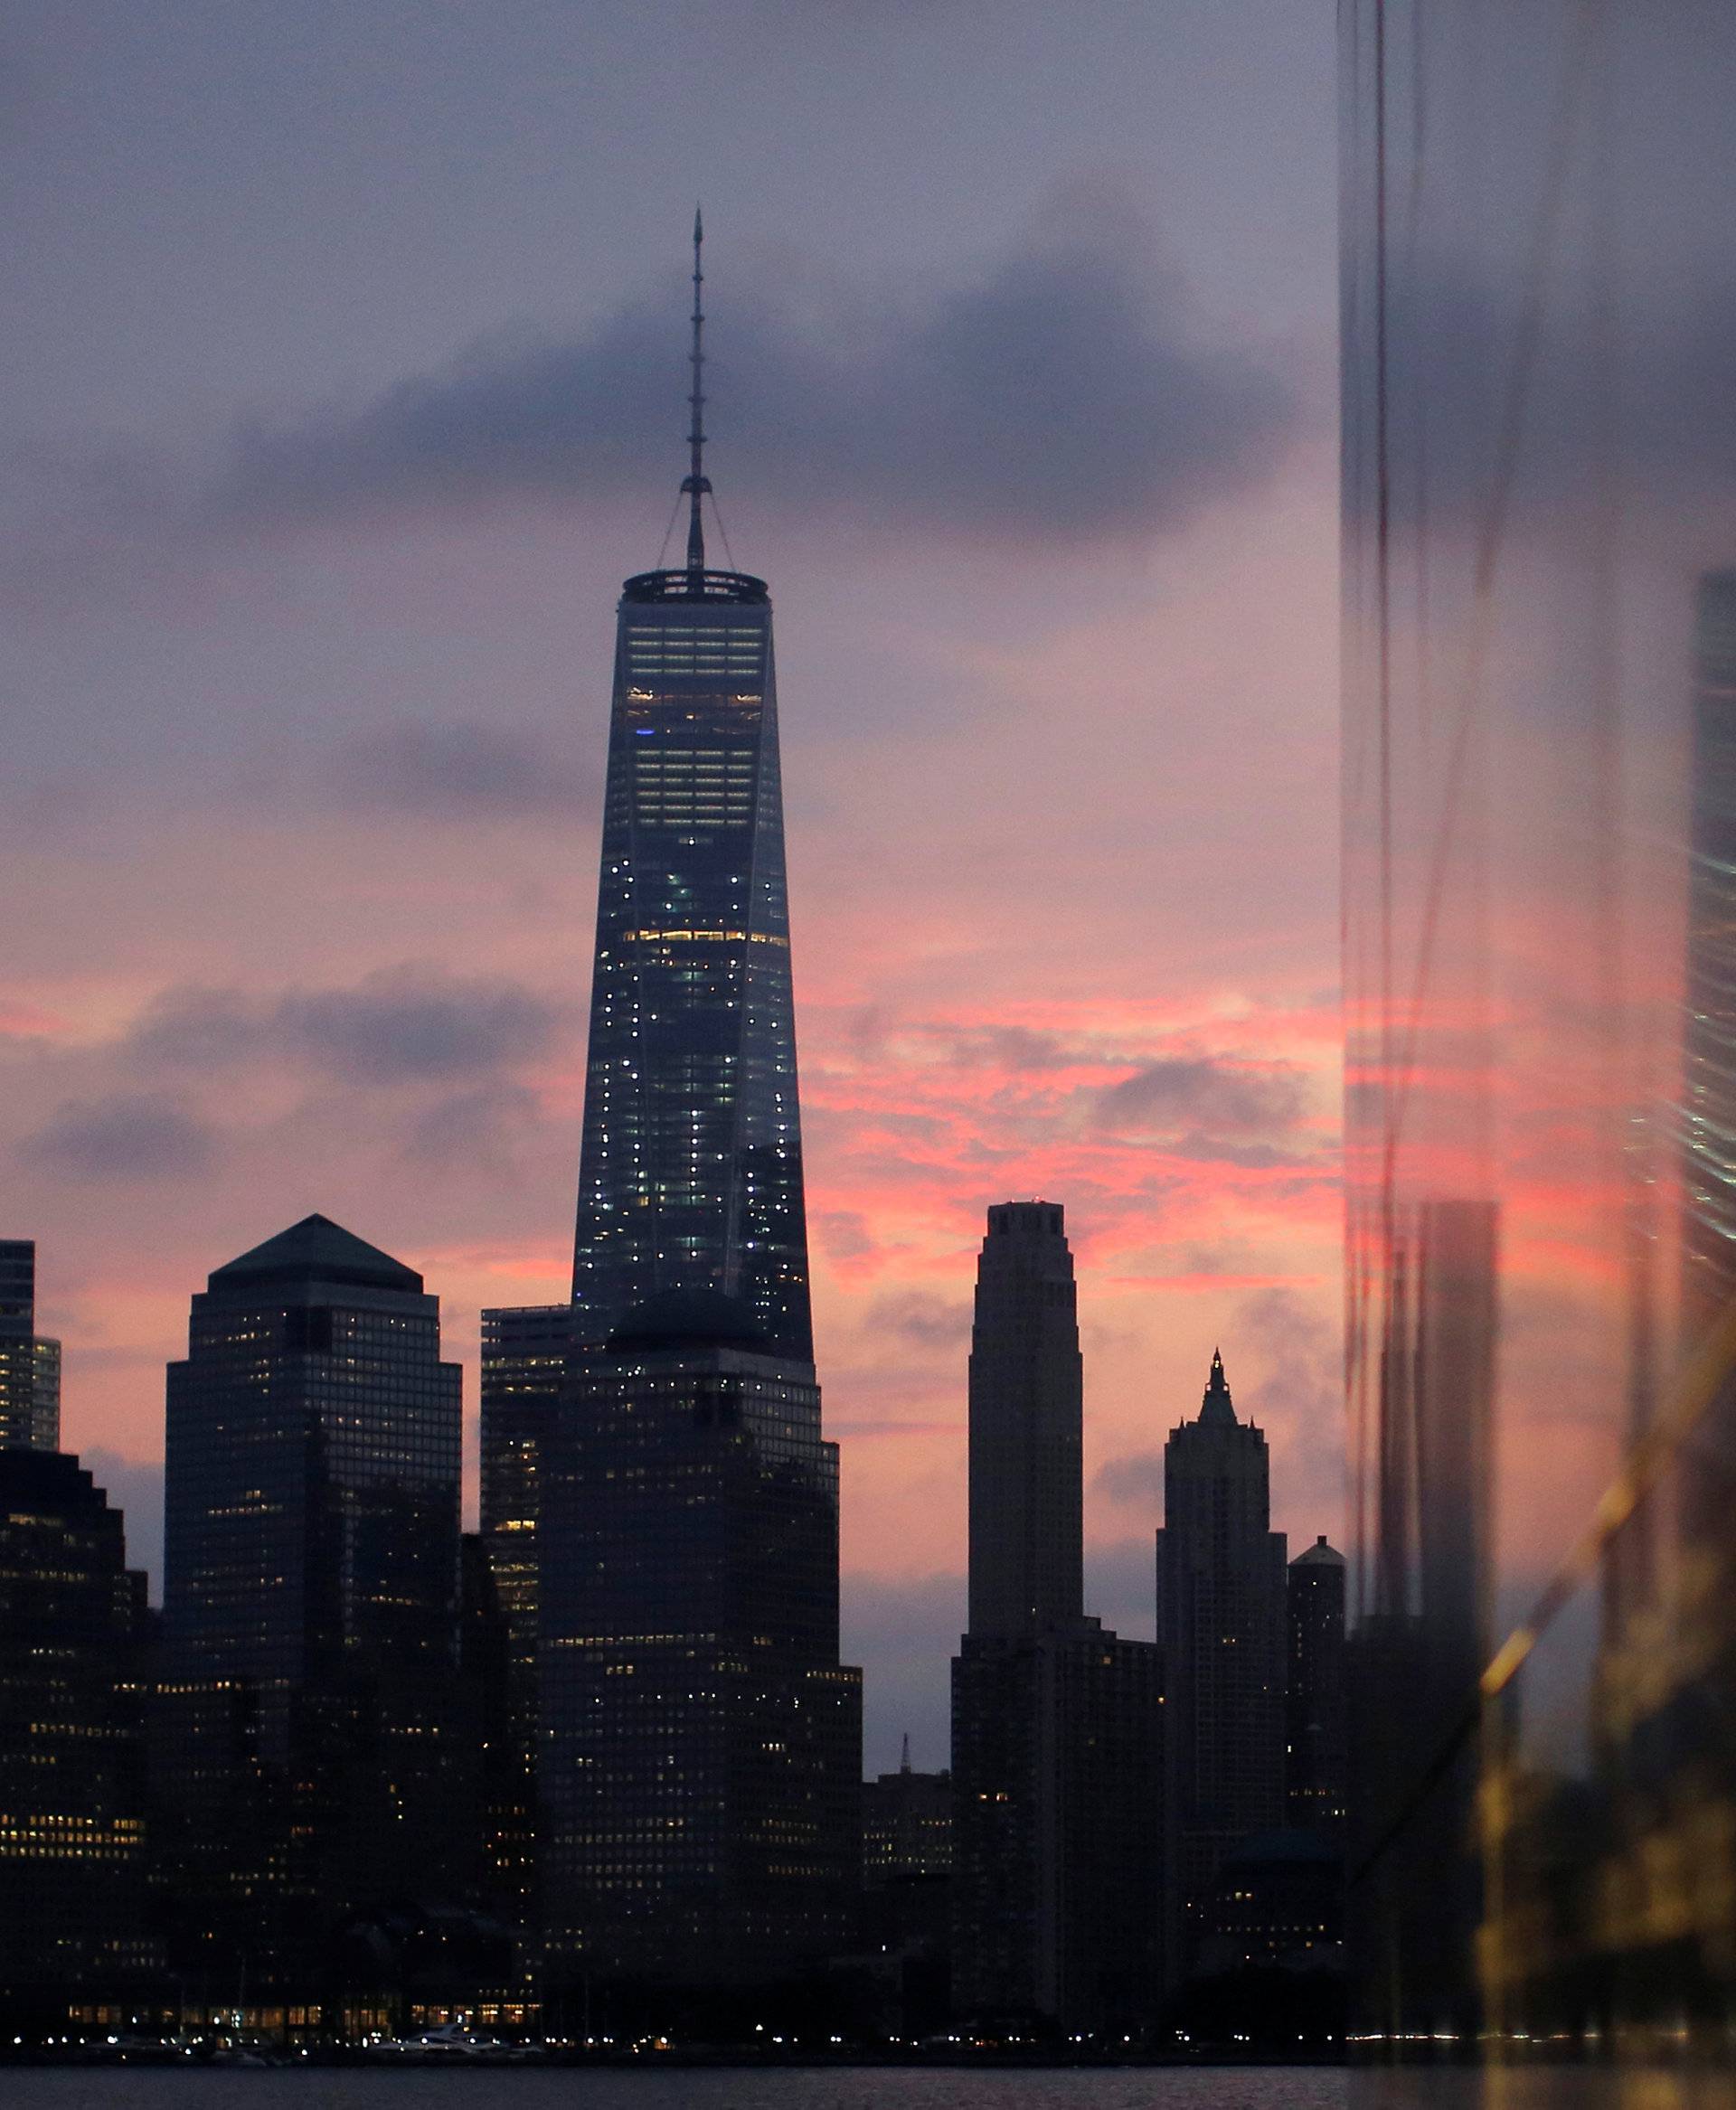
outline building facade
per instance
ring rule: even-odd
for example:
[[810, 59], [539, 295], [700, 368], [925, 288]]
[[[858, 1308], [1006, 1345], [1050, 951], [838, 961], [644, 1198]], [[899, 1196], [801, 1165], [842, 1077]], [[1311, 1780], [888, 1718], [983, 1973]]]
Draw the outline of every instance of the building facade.
[[0, 1446], [16, 1446], [48, 1451], [58, 1450], [60, 1439], [61, 1352], [60, 1341], [38, 1335], [35, 1329], [36, 1250], [33, 1239], [0, 1239]]
[[1351, 1436], [1352, 1942], [1362, 2102], [1399, 2109], [1440, 2099], [1443, 2059], [1497, 2072], [1453, 2077], [1467, 2100], [1714, 2099], [1730, 2089], [1736, 1845], [1736, 1568], [1729, 1521], [1736, 1473], [1736, 1323], [1731, 1307], [1732, 954], [1736, 494], [1724, 305], [1736, 126], [1736, 18], [1725, 8], [1625, 0], [1500, 9], [1477, 0], [1352, 0], [1340, 10], [1343, 97], [1344, 786], [1347, 1375]]
[[1285, 1703], [1286, 1730], [1286, 1789], [1288, 1826], [1335, 1840], [1343, 1839], [1347, 1814], [1348, 1728], [1345, 1646], [1345, 1560], [1323, 1536], [1288, 1564], [1287, 1598], [1288, 1654]]
[[75, 1458], [48, 1450], [0, 1446], [0, 2007], [13, 2021], [63, 2019], [68, 1997], [111, 1998], [146, 1989], [157, 1955], [146, 1931], [144, 1783], [138, 1682], [146, 1635], [145, 1575], [126, 1568], [123, 1518]]
[[158, 1737], [165, 1810], [193, 1890], [203, 1879], [222, 1893], [257, 1882], [268, 1898], [257, 1915], [212, 1906], [188, 1941], [213, 1952], [216, 1926], [279, 1946], [261, 1967], [285, 1967], [316, 1952], [332, 1922], [397, 1897], [441, 1898], [463, 1881], [464, 1710], [458, 1679], [460, 1368], [440, 1360], [439, 1305], [415, 1272], [321, 1216], [310, 1217], [214, 1271], [193, 1302], [187, 1359], [168, 1367], [163, 1675]]
[[1082, 1613], [1082, 1385], [1072, 1260], [1059, 1205], [1037, 1201], [992, 1206], [979, 1261], [969, 1380], [969, 1627], [952, 1666], [953, 1991], [960, 2017], [1006, 2033], [1142, 2035], [1155, 2021], [1161, 1981], [1163, 1673], [1156, 1646], [1120, 1639]]
[[820, 1435], [820, 1400], [811, 1365], [769, 1353], [738, 1305], [711, 1292], [675, 1291], [649, 1300], [616, 1327], [605, 1352], [583, 1363], [543, 1454], [541, 1774], [544, 1918], [551, 1976], [691, 1990], [791, 1978], [848, 1944], [859, 1869], [860, 1672], [838, 1664], [837, 1453]]
[[1157, 1533], [1156, 1629], [1166, 1666], [1165, 1743], [1173, 1974], [1192, 1967], [1222, 1858], [1251, 1834], [1281, 1828], [1286, 1821], [1285, 1700], [1288, 1631], [1285, 1539], [1269, 1529], [1269, 1465], [1265, 1436], [1256, 1426], [1237, 1418], [1221, 1357], [1214, 1352], [1200, 1415], [1173, 1429], [1165, 1452], [1165, 1525]]

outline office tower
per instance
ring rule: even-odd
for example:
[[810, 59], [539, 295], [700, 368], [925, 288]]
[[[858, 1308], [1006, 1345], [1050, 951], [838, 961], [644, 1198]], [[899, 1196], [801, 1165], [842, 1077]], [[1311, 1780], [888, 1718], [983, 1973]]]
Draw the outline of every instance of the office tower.
[[1011, 1638], [1061, 1627], [1079, 1619], [1082, 1609], [1082, 1366], [1079, 1345], [1073, 1268], [1059, 1205], [1014, 1203], [991, 1208], [979, 1264], [969, 1366], [969, 1632], [975, 1639]]
[[61, 1392], [61, 1342], [35, 1333], [35, 1244], [29, 1239], [0, 1239], [0, 1447], [11, 1445], [49, 1451], [59, 1449]]
[[1153, 2021], [1161, 1974], [1162, 1670], [1154, 1644], [1121, 1640], [1082, 1612], [1081, 1385], [1072, 1261], [1059, 1205], [1035, 1201], [992, 1206], [979, 1262], [969, 1379], [969, 1627], [952, 1666], [954, 1993], [958, 2014], [986, 2026], [1073, 2033], [1138, 2034]]
[[701, 286], [696, 231], [687, 565], [629, 578], [619, 604], [609, 749], [572, 1298], [588, 1336], [597, 1340], [631, 1306], [664, 1290], [707, 1287], [740, 1300], [776, 1353], [806, 1361], [812, 1353], [771, 614], [765, 581], [706, 565], [703, 526]]
[[1286, 1546], [1283, 1535], [1269, 1531], [1269, 1451], [1261, 1430], [1237, 1418], [1220, 1355], [1214, 1351], [1200, 1415], [1173, 1429], [1165, 1450], [1165, 1525], [1157, 1533], [1157, 1635], [1165, 1661], [1166, 1803], [1175, 1972], [1189, 1969], [1222, 1857], [1252, 1834], [1283, 1826], [1285, 1820]]
[[944, 1877], [950, 1873], [952, 1862], [952, 1792], [949, 1774], [914, 1771], [910, 1765], [909, 1740], [906, 1737], [902, 1761], [898, 1771], [882, 1774], [863, 1785], [863, 1879], [871, 1887], [904, 1879]]
[[[837, 1447], [824, 1440], [811, 1342], [769, 598], [763, 580], [706, 565], [703, 520], [703, 316], [695, 222], [687, 564], [628, 579], [618, 608], [573, 1283], [573, 1330], [562, 1396], [552, 1411], [524, 1399], [535, 1425], [535, 1521], [543, 1921], [552, 1979], [694, 1989], [773, 1980], [812, 1964], [846, 1938], [859, 1873], [860, 1680], [837, 1660]], [[542, 1323], [499, 1314], [499, 1361]]]
[[1352, 1439], [1353, 1947], [1358, 1958], [1356, 2037], [1382, 2068], [1352, 2098], [1401, 2110], [1437, 2098], [1441, 2044], [1467, 2067], [1506, 2067], [1524, 2044], [1552, 2047], [1526, 2086], [1539, 2110], [1653, 2088], [1670, 2103], [1729, 2094], [1736, 1972], [1731, 1914], [1736, 1830], [1735, 1389], [1731, 1384], [1731, 884], [1736, 602], [1727, 363], [1686, 355], [1729, 269], [1730, 174], [1736, 143], [1736, 11], [1629, 0], [1501, 11], [1463, 0], [1348, 0], [1339, 12], [1343, 68], [1343, 655], [1347, 1393]]
[[950, 2012], [951, 1896], [953, 1795], [950, 1774], [912, 1771], [907, 1736], [901, 1768], [864, 1782], [863, 1788], [863, 1891], [859, 1950], [869, 1959], [879, 1997], [880, 2028], [885, 2035], [915, 2039], [944, 2028]]
[[69, 1994], [99, 1999], [136, 1992], [155, 1958], [144, 1912], [144, 1809], [137, 1674], [145, 1620], [145, 1576], [126, 1568], [122, 1516], [74, 1457], [50, 1451], [0, 1447], [0, 2005], [12, 2023], [63, 2021]]
[[[277, 1808], [285, 1831], [273, 1881], [297, 1901], [303, 1938], [314, 1941], [327, 1922], [390, 1897], [439, 1898], [453, 1877], [459, 1541], [460, 1368], [440, 1360], [439, 1303], [414, 1271], [320, 1215], [312, 1215], [214, 1271], [192, 1302], [188, 1356], [168, 1369], [165, 1476], [164, 1751], [176, 1754], [165, 1786], [191, 1864], [220, 1870], [246, 1842], [213, 1834], [203, 1810]], [[259, 1796], [250, 1804], [234, 1775], [243, 1761]]]
[[692, 1289], [649, 1300], [612, 1331], [605, 1352], [581, 1366], [542, 1453], [542, 1763], [543, 1919], [552, 1970], [685, 1986], [778, 1978], [840, 1947], [846, 1937], [859, 1865], [860, 1675], [837, 1663], [837, 1446], [823, 1440], [812, 1366], [771, 1353], [737, 1303]]
[[1346, 1815], [1347, 1724], [1345, 1672], [1345, 1561], [1323, 1536], [1289, 1563], [1288, 1574], [1288, 1675], [1285, 1699], [1288, 1820], [1290, 1827], [1340, 1840]]
[[509, 1635], [514, 1729], [528, 1759], [533, 1760], [537, 1617], [537, 1537], [539, 1446], [546, 1418], [559, 1403], [575, 1337], [573, 1307], [563, 1305], [484, 1309], [481, 1317], [480, 1398], [480, 1527]]

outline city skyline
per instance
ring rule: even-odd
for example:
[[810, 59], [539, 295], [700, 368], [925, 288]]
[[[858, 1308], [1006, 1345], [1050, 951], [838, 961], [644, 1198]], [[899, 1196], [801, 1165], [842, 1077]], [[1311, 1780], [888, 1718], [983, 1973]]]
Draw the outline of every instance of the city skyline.
[[[274, 317], [291, 359], [244, 346], [252, 267], [220, 240], [209, 253], [231, 321], [190, 395], [187, 360], [36, 368], [16, 414], [60, 461], [96, 429], [175, 460], [213, 447], [250, 406], [277, 432], [447, 370], [478, 336], [521, 331], [621, 437], [622, 470], [574, 458], [563, 427], [546, 429], [552, 489], [489, 481], [252, 516], [215, 560], [155, 534], [165, 573], [14, 580], [23, 823], [6, 852], [38, 908], [10, 957], [5, 1159], [22, 1225], [41, 1243], [44, 1332], [65, 1338], [68, 1444], [147, 1461], [187, 1286], [224, 1256], [317, 1209], [410, 1262], [439, 1290], [474, 1429], [477, 1313], [566, 1295], [613, 592], [656, 552], [683, 428], [685, 230], [696, 193], [708, 203], [714, 453], [735, 562], [776, 579], [816, 1339], [844, 1457], [845, 1618], [875, 1692], [871, 1764], [944, 1748], [944, 1654], [961, 1623], [967, 1263], [983, 1206], [1024, 1192], [1063, 1198], [1090, 1295], [1087, 1534], [1105, 1617], [1142, 1633], [1156, 1427], [1221, 1336], [1276, 1444], [1296, 1533], [1336, 1524], [1335, 913], [1331, 893], [1330, 56], [1273, 6], [1264, 42], [1202, 22], [1065, 41], [1027, 9], [1017, 33], [1044, 89], [995, 208], [995, 97], [928, 124], [926, 70], [968, 38], [965, 17], [911, 28], [755, 23], [741, 52], [777, 47], [786, 99], [832, 118], [781, 135], [784, 174], [712, 126], [630, 200], [601, 182], [627, 121], [595, 107], [560, 152], [590, 183], [546, 193], [533, 137], [466, 175], [420, 170], [445, 218], [390, 189], [381, 213], [410, 212], [427, 270], [395, 278], [363, 228], [370, 300]], [[1055, 377], [1076, 347], [1033, 338], [1058, 298], [1089, 312], [1103, 409], [1033, 425], [1001, 369]], [[1257, 98], [1299, 175], [1288, 231], [1191, 111]], [[1184, 127], [1107, 165], [1093, 114], [1133, 35]], [[884, 429], [817, 492], [788, 471], [777, 414], [808, 417], [818, 389]], [[924, 173], [920, 212], [859, 123], [837, 175], [836, 66], [889, 64], [881, 117]], [[1090, 498], [1099, 467], [1179, 385], [1196, 404], [1203, 454], [1180, 454], [1167, 412], [1107, 504]], [[33, 82], [69, 144], [95, 121], [56, 33], [42, 30]], [[504, 244], [491, 230], [511, 170], [560, 211]], [[933, 391], [955, 405], [958, 450], [943, 456], [898, 406]], [[291, 159], [316, 113], [293, 65], [271, 101]], [[69, 230], [53, 297], [75, 305], [101, 247]], [[234, 222], [269, 248], [275, 207], [242, 185]], [[481, 108], [431, 45], [421, 89]], [[614, 345], [634, 382], [602, 400], [591, 348]], [[512, 100], [533, 53], [509, 36], [492, 60]], [[222, 72], [237, 52], [212, 23], [185, 54]], [[142, 1521], [153, 1483], [120, 1469], [107, 1477]], [[700, 25], [719, 80], [765, 96]], [[913, 1575], [883, 1552], [912, 1534], [937, 1559]], [[654, 98], [653, 140], [695, 113]], [[646, 101], [634, 91], [633, 160], [645, 158]], [[858, 299], [880, 313], [889, 342], [856, 328]], [[332, 244], [330, 299], [353, 264]], [[64, 517], [46, 457], [38, 495]], [[142, 116], [139, 152], [171, 150]]]

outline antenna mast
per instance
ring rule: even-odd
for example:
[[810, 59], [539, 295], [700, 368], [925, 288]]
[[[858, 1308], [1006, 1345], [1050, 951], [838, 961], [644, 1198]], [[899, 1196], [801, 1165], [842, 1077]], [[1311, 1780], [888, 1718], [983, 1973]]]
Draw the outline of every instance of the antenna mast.
[[682, 493], [691, 497], [686, 569], [690, 575], [703, 573], [705, 561], [702, 513], [702, 495], [711, 494], [712, 486], [703, 471], [703, 317], [702, 303], [703, 275], [701, 255], [703, 234], [700, 209], [696, 206], [693, 231], [692, 343], [690, 363], [692, 367], [691, 419], [689, 436], [690, 471], [681, 486]]

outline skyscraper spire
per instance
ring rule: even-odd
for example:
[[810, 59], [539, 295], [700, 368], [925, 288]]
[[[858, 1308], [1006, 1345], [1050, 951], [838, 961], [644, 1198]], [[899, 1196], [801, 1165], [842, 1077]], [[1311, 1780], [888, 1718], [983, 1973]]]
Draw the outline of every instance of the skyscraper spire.
[[1224, 1372], [1221, 1354], [1215, 1347], [1206, 1389], [1203, 1396], [1201, 1418], [1203, 1422], [1220, 1424], [1234, 1424], [1237, 1420]]
[[703, 573], [705, 562], [701, 499], [712, 489], [703, 471], [703, 317], [702, 303], [703, 273], [701, 259], [703, 236], [701, 210], [696, 206], [693, 237], [693, 250], [691, 369], [690, 472], [681, 486], [682, 494], [691, 496], [686, 569], [690, 574]]

